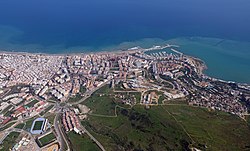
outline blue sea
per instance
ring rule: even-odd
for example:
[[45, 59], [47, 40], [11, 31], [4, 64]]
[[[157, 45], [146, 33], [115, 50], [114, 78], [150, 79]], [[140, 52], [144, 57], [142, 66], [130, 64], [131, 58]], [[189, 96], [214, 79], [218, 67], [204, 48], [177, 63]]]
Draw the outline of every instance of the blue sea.
[[[250, 63], [250, 49], [249, 45], [250, 41], [250, 1], [244, 0], [0, 0], [0, 50], [9, 51], [20, 51], [50, 53], [70, 53], [121, 49], [139, 45], [143, 47], [171, 42], [181, 45], [180, 49], [191, 55], [199, 57], [207, 63], [208, 67], [207, 74], [222, 79], [250, 83]], [[216, 41], [227, 40], [218, 44], [213, 42]], [[240, 67], [237, 73], [228, 71], [234, 71]], [[228, 61], [235, 57], [235, 61]], [[227, 71], [222, 70], [227, 68]]]

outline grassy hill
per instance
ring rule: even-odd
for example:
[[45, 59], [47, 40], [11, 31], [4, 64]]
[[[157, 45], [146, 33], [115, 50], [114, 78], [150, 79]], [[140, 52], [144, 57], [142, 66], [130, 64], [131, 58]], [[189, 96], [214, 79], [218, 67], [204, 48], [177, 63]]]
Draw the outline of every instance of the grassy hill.
[[189, 150], [189, 148], [194, 147], [204, 150], [250, 150], [250, 128], [247, 123], [238, 117], [227, 113], [216, 111], [209, 111], [208, 109], [189, 106], [185, 104], [173, 104], [158, 106], [154, 106], [146, 110], [144, 106], [136, 105], [131, 109], [118, 106], [115, 100], [106, 95], [102, 96], [98, 95], [101, 93], [97, 93], [83, 103], [92, 109], [92, 113], [90, 114], [88, 119], [82, 122], [93, 136], [102, 143], [103, 146], [108, 150], [154, 150], [158, 151], [165, 150]]

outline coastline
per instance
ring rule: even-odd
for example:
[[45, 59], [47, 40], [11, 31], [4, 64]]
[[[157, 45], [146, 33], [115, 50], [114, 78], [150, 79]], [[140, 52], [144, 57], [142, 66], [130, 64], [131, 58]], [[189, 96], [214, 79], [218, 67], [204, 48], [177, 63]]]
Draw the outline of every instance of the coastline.
[[98, 54], [107, 53], [105, 54], [112, 53], [120, 53], [125, 51], [120, 50], [104, 51], [99, 51], [95, 52], [87, 51], [81, 52], [77, 53], [79, 52], [65, 53], [67, 52], [63, 53], [50, 53], [38, 52], [34, 52], [18, 51], [4, 51], [0, 50], [0, 53], [3, 54], [3, 53], [8, 54], [33, 54], [38, 55], [53, 56], [62, 56], [75, 55], [90, 54]]
[[[120, 49], [114, 50], [110, 49], [109, 51], [105, 50], [99, 51], [88, 51], [84, 50], [84, 52], [78, 52], [66, 53], [68, 52], [62, 53], [52, 53], [34, 52], [16, 51], [6, 51], [0, 50], [0, 53], [11, 54], [34, 54], [38, 55], [55, 56], [68, 56], [75, 55], [98, 54], [111, 54], [109, 53], [115, 54], [126, 53], [130, 52], [131, 53], [137, 51], [145, 51], [143, 52], [154, 50], [161, 50], [165, 48], [173, 47], [177, 47], [179, 46], [175, 45], [166, 44], [162, 46], [157, 46], [153, 45], [152, 47], [148, 48], [142, 48], [139, 46], [134, 47], [122, 50]], [[137, 49], [134, 49], [135, 48]]]
[[[132, 53], [136, 51], [143, 51], [145, 52], [153, 50], [161, 50], [165, 48], [171, 48], [172, 52], [173, 51], [171, 47], [180, 47], [177, 45], [173, 45], [167, 44], [164, 46], [153, 46], [150, 48], [142, 48], [138, 46], [136, 47], [139, 49], [132, 49], [135, 48], [135, 47], [127, 49], [128, 50], [117, 50], [105, 51], [101, 51], [93, 52], [87, 51], [83, 53], [61, 53], [57, 54], [41, 53], [26, 52], [2, 51], [0, 49], [0, 54], [4, 54], [2, 53], [9, 54], [19, 54], [28, 55], [32, 54], [36, 55], [53, 56], [65, 56], [82, 55], [99, 54], [117, 54], [128, 53]], [[249, 83], [230, 81], [225, 80], [209, 76], [210, 75], [205, 74], [205, 72], [208, 68], [205, 62], [205, 61], [200, 58], [193, 56], [188, 55], [184, 53], [174, 50], [188, 57], [197, 61], [201, 62], [201, 66], [199, 67], [201, 74], [202, 74], [216, 81], [219, 81], [227, 83], [237, 83], [243, 85], [250, 85], [250, 83]]]
[[[204, 67], [203, 66], [202, 73], [211, 78], [223, 81], [227, 81], [244, 84], [250, 84], [250, 82], [246, 76], [248, 72], [248, 69], [243, 70], [237, 69], [239, 68], [234, 69], [231, 64], [235, 65], [239, 62], [231, 61], [230, 64], [224, 63], [224, 60], [217, 59], [216, 61], [226, 65], [231, 70], [236, 72], [228, 74], [224, 74], [224, 71], [220, 70], [220, 68], [214, 63], [214, 59], [211, 55], [215, 55], [221, 51], [225, 51], [228, 49], [221, 49], [217, 50], [213, 50], [214, 48], [229, 47], [231, 43], [235, 44], [232, 49], [238, 47], [242, 42], [237, 43], [237, 41], [227, 40], [223, 39], [223, 42], [218, 43], [216, 42], [222, 40], [217, 38], [195, 37], [182, 37], [174, 39], [167, 40], [157, 39], [161, 42], [156, 42], [157, 40], [153, 39], [155, 43], [152, 42], [151, 48], [154, 47], [154, 44], [158, 45], [159, 43], [164, 44], [168, 43], [173, 45], [172, 46], [178, 45], [181, 48], [176, 50], [181, 53], [187, 56], [191, 57], [198, 60], [202, 62]], [[145, 47], [144, 43], [152, 40], [148, 39], [134, 42], [124, 42], [130, 44], [125, 44], [123, 45], [104, 48], [99, 50], [92, 51], [84, 48], [82, 52], [70, 52], [54, 53], [38, 52], [18, 51], [14, 51], [0, 50], [0, 53], [11, 54], [33, 54], [37, 55], [56, 56], [69, 56], [76, 55], [99, 54], [112, 54], [129, 53], [135, 50], [141, 49], [145, 50], [149, 48], [142, 48], [141, 46]], [[243, 42], [243, 46], [239, 48], [242, 49], [245, 44], [246, 46], [244, 47], [248, 46], [248, 42]], [[124, 47], [124, 49], [114, 49], [114, 48]], [[238, 53], [234, 51], [232, 51], [225, 53]], [[234, 74], [237, 73], [243, 73], [239, 76]], [[214, 43], [217, 43], [216, 47], [214, 47]], [[209, 52], [210, 56], [205, 55]], [[197, 47], [192, 46], [197, 44]], [[200, 43], [203, 44], [200, 47]], [[245, 54], [244, 57], [248, 57]], [[139, 48], [137, 49], [132, 49], [134, 48]], [[229, 42], [229, 46], [227, 46], [228, 44]], [[231, 77], [235, 76], [235, 78]], [[224, 56], [219, 55], [222, 57]], [[211, 49], [210, 47], [211, 44]]]
[[[57, 54], [39, 53], [21, 52], [14, 52], [4, 51], [0, 51], [0, 54], [4, 53], [7, 54], [21, 54], [28, 55], [33, 54], [37, 55], [52, 56], [69, 56], [78, 55], [101, 54], [110, 54], [110, 53], [114, 54], [131, 53], [135, 52], [136, 51], [142, 51], [146, 49], [149, 49], [151, 48], [145, 48], [145, 49], [141, 48], [139, 48], [139, 50], [123, 50], [105, 51], [92, 52], [80, 53], [73, 53], [67, 54], [69, 53], [61, 54]], [[204, 71], [208, 69], [208, 68], [205, 62], [202, 59], [192, 56], [181, 53], [184, 55], [188, 57], [197, 61], [201, 62], [201, 66], [199, 67], [201, 74], [202, 74], [216, 81], [219, 81], [227, 83], [237, 83], [243, 85], [250, 85], [250, 84], [246, 83], [242, 83], [233, 81], [228, 81], [212, 77], [209, 76], [204, 73]], [[165, 46], [162, 47], [164, 48], [159, 48], [153, 50], [160, 50], [165, 48]], [[170, 45], [171, 46], [172, 46], [179, 47], [175, 45]], [[150, 50], [147, 50], [144, 52], [148, 51], [152, 51]], [[169, 45], [168, 43], [167, 46], [169, 46]], [[152, 48], [156, 46], [151, 47]]]

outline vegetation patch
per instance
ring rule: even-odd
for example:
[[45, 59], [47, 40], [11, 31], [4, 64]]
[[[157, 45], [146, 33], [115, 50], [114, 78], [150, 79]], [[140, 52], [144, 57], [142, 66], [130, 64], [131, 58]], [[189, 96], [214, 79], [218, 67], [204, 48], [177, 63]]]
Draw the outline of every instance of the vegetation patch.
[[112, 92], [109, 87], [110, 86], [106, 85], [105, 86], [99, 89], [95, 92], [87, 99], [81, 104], [83, 104], [87, 106], [91, 109], [92, 113], [97, 114], [112, 116], [116, 115], [115, 114], [115, 109], [116, 103], [114, 102], [115, 100], [110, 92]]
[[18, 137], [20, 134], [19, 132], [10, 132], [12, 133], [8, 133], [10, 134], [4, 139], [2, 144], [0, 146], [0, 151], [7, 151], [11, 149], [12, 149], [12, 147], [18, 142], [16, 141]]
[[80, 86], [80, 93], [83, 94], [87, 91], [86, 87], [82, 86]]
[[34, 117], [29, 119], [26, 121], [26, 123], [24, 129], [28, 131], [31, 129], [32, 124], [35, 118], [36, 119], [38, 117]]
[[75, 96], [71, 96], [68, 100], [68, 102], [76, 102], [82, 99], [81, 93], [80, 95], [78, 92]]
[[73, 132], [69, 132], [67, 135], [70, 143], [70, 147], [71, 146], [73, 151], [82, 151], [80, 150], [89, 151], [100, 151], [100, 150], [97, 145], [96, 145], [94, 141], [93, 141], [86, 135], [80, 135]]
[[21, 123], [16, 126], [15, 127], [15, 128], [22, 129], [24, 128], [25, 124], [23, 123]]
[[53, 124], [55, 116], [56, 116], [56, 114], [48, 113], [50, 114], [46, 114], [45, 118], [48, 119], [49, 123], [52, 123]]
[[163, 106], [163, 108], [169, 112], [184, 128], [192, 138], [194, 141], [193, 145], [203, 150], [207, 149], [210, 150], [249, 150], [250, 145], [249, 138], [250, 134], [250, 130], [246, 123], [236, 115], [232, 115], [228, 113], [216, 111], [209, 111], [208, 109], [204, 108], [193, 107], [189, 106], [178, 105], [172, 106]]
[[[93, 136], [102, 143], [107, 150], [120, 150], [118, 149], [127, 150], [189, 150], [190, 147], [195, 147], [203, 150], [207, 149], [212, 150], [245, 150], [249, 149], [250, 144], [249, 142], [250, 130], [248, 125], [242, 120], [236, 116], [227, 113], [216, 111], [210, 111], [206, 109], [186, 105], [184, 101], [179, 100], [178, 103], [169, 105], [153, 106], [149, 109], [145, 109], [143, 106], [137, 105], [131, 109], [121, 108], [116, 108], [117, 117], [99, 116], [90, 115], [88, 120], [82, 122]], [[85, 102], [88, 107], [89, 103], [92, 107], [96, 107], [92, 113], [95, 114], [106, 113], [101, 111], [112, 110], [111, 106], [101, 105], [100, 101], [94, 101], [90, 99], [89, 102]]]
[[172, 120], [170, 116], [165, 116], [165, 111], [161, 107], [157, 107], [157, 110], [146, 110], [141, 106], [137, 106], [132, 109], [125, 109], [117, 108], [118, 116], [114, 118], [102, 117], [90, 116], [88, 120], [81, 123], [86, 126], [89, 131], [102, 143], [107, 150], [120, 150], [118, 149], [127, 150], [181, 150], [187, 148], [191, 141], [182, 129], [176, 122]]

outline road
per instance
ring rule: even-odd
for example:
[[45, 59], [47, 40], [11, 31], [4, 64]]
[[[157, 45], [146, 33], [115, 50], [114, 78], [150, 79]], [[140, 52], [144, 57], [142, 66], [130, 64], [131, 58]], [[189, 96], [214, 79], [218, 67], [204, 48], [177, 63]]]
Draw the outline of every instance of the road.
[[191, 139], [192, 143], [196, 143], [188, 132], [182, 124], [181, 122], [176, 119], [174, 115], [170, 113], [167, 109], [162, 107], [170, 116], [172, 116], [173, 119], [182, 127], [183, 131], [187, 134], [190, 139]]
[[60, 119], [59, 121], [60, 115], [62, 113], [57, 113], [54, 120], [54, 127], [57, 134], [58, 135], [57, 138], [58, 141], [60, 146], [60, 150], [61, 150], [66, 147], [63, 146], [65, 145], [64, 142], [66, 143], [67, 150], [69, 151], [70, 149], [69, 145], [66, 138], [65, 137], [63, 133], [61, 127], [62, 129], [60, 122], [59, 123]]
[[36, 116], [41, 114], [38, 113], [32, 116], [27, 117], [15, 120], [13, 120], [9, 122], [4, 125], [1, 125], [0, 128], [2, 128], [7, 125], [11, 123], [15, 123], [10, 127], [13, 127], [21, 123], [23, 123], [30, 119], [31, 119]]
[[5, 132], [3, 137], [1, 138], [0, 139], [0, 143], [1, 145], [4, 140], [9, 134], [9, 132]]
[[98, 146], [102, 151], [106, 151], [100, 142], [91, 135], [85, 128], [86, 127], [81, 126], [81, 128], [82, 128], [85, 133], [86, 131], [86, 133]]
[[86, 92], [84, 97], [78, 101], [70, 104], [75, 105], [79, 104], [84, 101], [88, 98], [96, 91], [110, 82], [110, 80], [109, 80], [105, 82], [98, 87], [95, 88], [90, 91]]
[[[67, 140], [63, 133], [61, 125], [59, 121], [60, 115], [61, 113], [59, 112], [55, 114], [57, 115], [56, 116], [54, 120], [54, 127], [57, 134], [58, 135], [57, 138], [58, 141], [60, 146], [60, 150], [64, 148], [67, 147], [67, 150], [70, 151], [70, 148]], [[100, 88], [109, 83], [111, 81], [109, 80], [105, 82], [98, 87], [95, 88], [90, 91], [86, 92], [84, 97], [80, 100], [77, 102], [71, 104], [73, 105], [78, 104], [84, 101], [88, 98], [96, 91]], [[22, 122], [28, 119], [33, 118], [31, 117], [30, 117], [26, 119], [22, 119], [22, 121], [18, 120], [15, 120], [8, 123], [17, 122], [11, 126], [12, 127], [6, 129], [6, 132], [8, 129], [8, 132], [4, 135], [7, 136], [10, 132], [11, 131], [18, 131], [23, 132], [23, 130], [15, 129], [13, 127], [21, 122]], [[104, 147], [83, 127], [84, 130], [91, 139], [104, 151], [105, 151]], [[1, 140], [2, 142], [2, 139]], [[65, 145], [66, 143], [66, 146]]]
[[[61, 149], [62, 148], [64, 148], [63, 144], [64, 145], [63, 141], [65, 142], [68, 150], [70, 150], [70, 148], [66, 138], [65, 137], [62, 131], [59, 121], [59, 116], [60, 118], [59, 114], [61, 113], [57, 113], [55, 118], [54, 121], [54, 125], [56, 132], [58, 135], [58, 141], [60, 145], [62, 145]], [[79, 104], [84, 101], [88, 98], [96, 91], [100, 88], [104, 86], [110, 82], [110, 80], [109, 80], [105, 82], [98, 87], [95, 88], [90, 91], [86, 92], [84, 97], [78, 101], [73, 103], [68, 103], [67, 106], [75, 105]], [[102, 148], [102, 151], [105, 151], [104, 147], [86, 130], [83, 126], [81, 126], [82, 128], [93, 141], [98, 145], [101, 150]]]
[[113, 92], [120, 93], [138, 93], [138, 91], [134, 90], [127, 90], [129, 91], [124, 90], [122, 91], [118, 90], [114, 90]]

